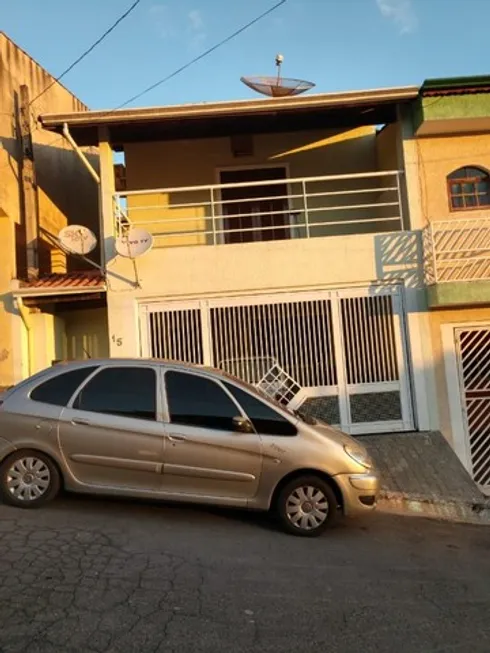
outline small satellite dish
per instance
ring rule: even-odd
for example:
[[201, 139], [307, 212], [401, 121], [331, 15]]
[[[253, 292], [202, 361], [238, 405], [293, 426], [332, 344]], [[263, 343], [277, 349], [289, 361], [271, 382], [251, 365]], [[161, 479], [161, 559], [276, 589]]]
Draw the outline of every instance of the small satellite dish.
[[314, 83], [308, 81], [281, 77], [281, 67], [284, 60], [283, 54], [277, 54], [275, 61], [279, 73], [274, 77], [241, 77], [241, 81], [246, 85], [259, 93], [272, 97], [286, 97], [298, 95], [314, 87]]
[[68, 225], [61, 230], [58, 235], [58, 239], [64, 249], [71, 254], [82, 255], [86, 255], [93, 251], [97, 244], [97, 239], [94, 233], [86, 227], [81, 225]]
[[126, 258], [135, 259], [141, 256], [150, 250], [153, 244], [153, 236], [146, 230], [139, 228], [131, 228], [123, 235], [117, 238], [115, 242], [115, 248], [117, 253], [121, 256]]

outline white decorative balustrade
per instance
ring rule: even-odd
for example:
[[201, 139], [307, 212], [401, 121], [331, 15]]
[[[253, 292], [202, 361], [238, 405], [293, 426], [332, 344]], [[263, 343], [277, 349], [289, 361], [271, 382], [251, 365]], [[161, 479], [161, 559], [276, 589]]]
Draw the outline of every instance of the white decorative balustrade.
[[432, 222], [424, 231], [424, 249], [426, 281], [428, 285], [459, 281], [490, 280], [490, 218], [479, 218], [470, 219], [458, 219]]

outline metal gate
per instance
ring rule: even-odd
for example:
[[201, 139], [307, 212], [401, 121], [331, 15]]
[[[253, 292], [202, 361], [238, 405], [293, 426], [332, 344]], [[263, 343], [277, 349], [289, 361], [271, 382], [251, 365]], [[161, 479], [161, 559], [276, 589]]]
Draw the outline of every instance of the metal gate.
[[486, 491], [490, 490], [490, 327], [460, 328], [456, 332], [456, 337], [465, 422], [472, 476], [476, 483]]
[[409, 430], [413, 428], [409, 383], [406, 358], [401, 290], [395, 287], [271, 295], [218, 300], [202, 300], [183, 303], [170, 302], [141, 305], [142, 355], [209, 365], [223, 369], [250, 383], [260, 386], [264, 391], [293, 408], [298, 408], [352, 433], [368, 433]]

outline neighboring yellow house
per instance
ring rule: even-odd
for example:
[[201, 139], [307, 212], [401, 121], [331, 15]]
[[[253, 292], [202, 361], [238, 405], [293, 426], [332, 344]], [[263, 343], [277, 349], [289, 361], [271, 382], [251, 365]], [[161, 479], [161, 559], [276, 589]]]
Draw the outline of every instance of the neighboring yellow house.
[[[0, 298], [0, 386], [7, 386], [48, 365], [55, 359], [78, 356], [84, 351], [76, 334], [83, 330], [84, 315], [77, 312], [78, 319], [74, 319], [74, 304], [55, 307], [54, 287], [70, 287], [75, 281], [57, 276], [47, 279], [46, 275], [92, 269], [84, 263], [67, 258], [55, 245], [55, 238], [62, 227], [68, 224], [82, 224], [98, 231], [97, 187], [73, 150], [65, 140], [43, 129], [36, 119], [39, 114], [50, 111], [84, 111], [88, 108], [5, 35], [0, 33]], [[38, 238], [30, 243], [37, 248], [37, 285], [44, 298], [42, 303], [35, 301], [33, 296], [26, 298], [25, 307], [11, 294], [20, 284], [28, 295], [33, 282], [27, 285], [26, 211], [29, 207], [37, 223]], [[26, 170], [32, 160], [36, 179]], [[89, 345], [91, 327], [87, 325], [88, 333], [85, 345]], [[91, 159], [96, 166], [99, 158], [93, 153]], [[85, 322], [89, 322], [93, 315], [88, 313]], [[101, 280], [99, 286], [103, 291], [104, 286]], [[104, 343], [98, 347], [104, 351]], [[107, 342], [106, 331], [103, 336]]]
[[418, 178], [409, 195], [412, 218], [424, 229], [425, 263], [433, 363], [436, 382], [439, 425], [446, 437], [450, 440], [463, 463], [480, 487], [490, 490], [490, 76], [458, 79], [427, 80], [424, 84], [412, 114], [415, 127], [415, 137], [407, 145], [408, 155], [416, 168]]

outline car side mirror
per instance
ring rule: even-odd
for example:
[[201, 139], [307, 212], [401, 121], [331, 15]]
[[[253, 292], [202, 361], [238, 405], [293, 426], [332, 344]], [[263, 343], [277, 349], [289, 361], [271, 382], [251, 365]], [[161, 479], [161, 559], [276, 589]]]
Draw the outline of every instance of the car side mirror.
[[238, 433], [254, 433], [255, 431], [253, 426], [250, 420], [245, 417], [241, 416], [233, 417], [233, 423], [234, 431]]

